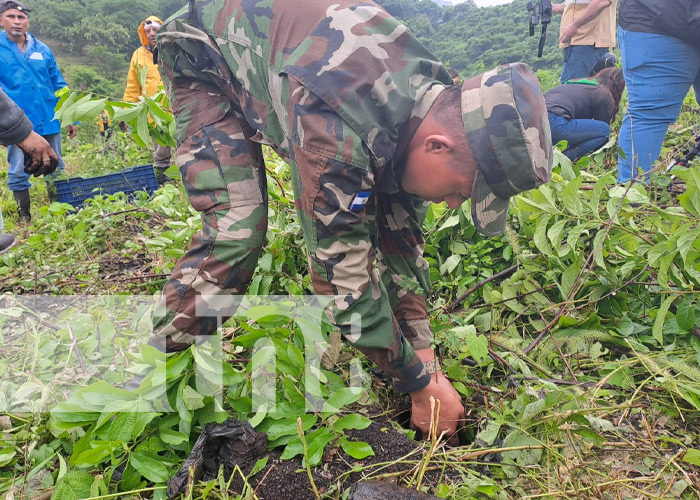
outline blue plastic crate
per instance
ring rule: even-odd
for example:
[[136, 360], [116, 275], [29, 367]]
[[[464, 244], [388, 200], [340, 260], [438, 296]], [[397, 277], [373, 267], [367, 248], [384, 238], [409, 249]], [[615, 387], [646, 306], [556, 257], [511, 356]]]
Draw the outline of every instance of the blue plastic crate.
[[85, 178], [77, 177], [66, 180], [60, 180], [55, 182], [57, 201], [70, 204], [77, 208], [83, 205], [84, 201], [98, 194], [112, 194], [120, 192], [130, 195], [140, 190], [145, 190], [150, 196], [158, 187], [156, 176], [152, 165], [141, 165], [124, 169], [119, 172], [91, 178]]

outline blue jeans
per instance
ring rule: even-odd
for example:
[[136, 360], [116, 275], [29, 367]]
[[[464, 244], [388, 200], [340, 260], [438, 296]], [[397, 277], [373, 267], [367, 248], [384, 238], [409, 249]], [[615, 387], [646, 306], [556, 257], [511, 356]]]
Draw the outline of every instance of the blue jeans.
[[567, 148], [563, 153], [570, 159], [574, 161], [591, 152], [595, 151], [604, 145], [608, 139], [610, 132], [610, 127], [606, 122], [589, 119], [568, 119], [552, 113], [548, 114], [549, 119], [552, 139], [552, 143], [555, 144], [562, 140], [567, 140], [568, 144]]
[[[24, 171], [24, 153], [17, 145], [10, 145], [8, 148], [8, 154], [7, 159], [9, 164], [8, 177], [8, 184], [11, 191], [23, 191], [30, 188], [30, 175]], [[57, 170], [63, 170], [65, 164], [63, 160], [61, 152], [62, 142], [61, 133], [57, 133], [43, 136], [57, 154], [59, 159]]]
[[625, 182], [638, 175], [638, 169], [648, 172], [659, 157], [668, 126], [676, 120], [691, 84], [695, 84], [696, 94], [700, 91], [700, 48], [671, 36], [629, 31], [618, 28], [619, 45], [622, 57], [622, 65], [628, 93], [628, 109], [623, 118], [618, 144], [627, 158], [618, 157], [618, 181]]
[[589, 77], [597, 62], [608, 54], [609, 48], [601, 48], [593, 46], [577, 46], [575, 45], [564, 48], [564, 62], [562, 67], [561, 80], [562, 84], [571, 79]]

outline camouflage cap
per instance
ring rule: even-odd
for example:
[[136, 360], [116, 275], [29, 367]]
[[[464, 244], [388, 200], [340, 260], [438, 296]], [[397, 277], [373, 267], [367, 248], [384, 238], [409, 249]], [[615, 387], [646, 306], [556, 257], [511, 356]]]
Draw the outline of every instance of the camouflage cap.
[[32, 10], [26, 8], [21, 2], [14, 0], [0, 0], [0, 14], [4, 13], [5, 11], [15, 9], [21, 12], [28, 14]]
[[478, 167], [472, 187], [472, 217], [475, 225], [482, 234], [489, 236], [501, 235], [505, 230], [510, 197], [543, 184], [551, 178], [552, 160], [552, 142], [545, 102], [537, 78], [525, 63], [514, 63], [499, 67], [467, 80], [462, 84], [461, 101], [463, 122], [471, 151]]

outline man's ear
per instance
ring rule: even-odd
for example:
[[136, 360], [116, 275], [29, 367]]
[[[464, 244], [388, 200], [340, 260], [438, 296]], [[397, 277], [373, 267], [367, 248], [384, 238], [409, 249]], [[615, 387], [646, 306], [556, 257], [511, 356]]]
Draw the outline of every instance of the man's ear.
[[453, 150], [455, 146], [454, 141], [449, 137], [445, 135], [441, 134], [433, 134], [426, 137], [424, 141], [424, 149], [426, 153], [445, 153], [449, 152]]

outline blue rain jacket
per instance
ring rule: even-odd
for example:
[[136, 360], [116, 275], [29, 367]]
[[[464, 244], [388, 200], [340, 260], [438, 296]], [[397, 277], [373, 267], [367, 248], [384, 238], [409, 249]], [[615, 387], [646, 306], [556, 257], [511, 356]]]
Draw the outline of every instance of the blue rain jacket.
[[0, 37], [0, 86], [7, 94], [24, 112], [34, 125], [34, 131], [41, 135], [46, 135], [59, 133], [61, 129], [59, 120], [54, 120], [55, 108], [57, 102], [56, 91], [67, 86], [66, 82], [58, 68], [55, 58], [49, 47], [27, 32], [27, 49], [25, 53], [21, 52], [17, 44], [11, 41], [3, 30]]

